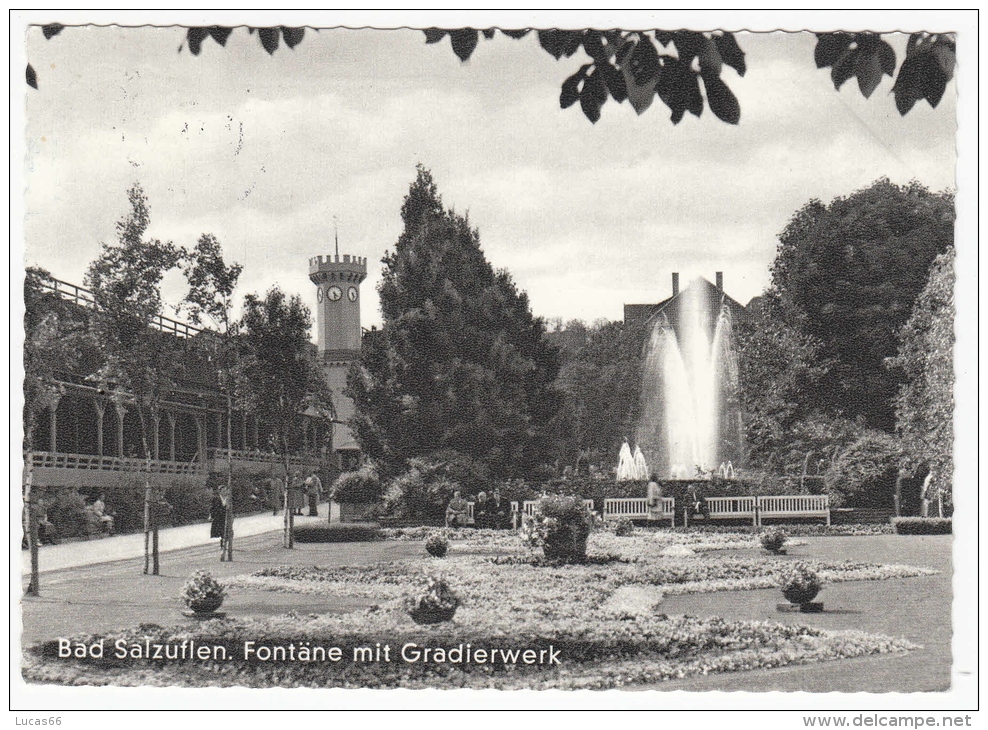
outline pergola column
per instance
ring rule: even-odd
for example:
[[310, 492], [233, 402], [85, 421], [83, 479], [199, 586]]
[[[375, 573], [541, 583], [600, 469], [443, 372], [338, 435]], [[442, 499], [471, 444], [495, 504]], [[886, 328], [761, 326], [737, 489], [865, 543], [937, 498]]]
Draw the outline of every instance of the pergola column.
[[117, 454], [118, 458], [124, 458], [124, 419], [127, 412], [126, 408], [122, 405], [118, 403], [114, 405], [118, 417], [117, 426]]
[[96, 413], [97, 429], [97, 453], [101, 458], [104, 454], [103, 431], [104, 422], [105, 406], [100, 400], [93, 400], [92, 402]]
[[153, 410], [151, 413], [153, 436], [153, 441], [152, 456], [155, 461], [159, 460], [159, 445], [160, 425], [161, 415], [159, 411]]
[[247, 440], [247, 412], [242, 410], [241, 431], [241, 441], [242, 447], [244, 451], [249, 451]]
[[259, 449], [259, 428], [258, 419], [255, 413], [252, 421], [253, 441], [253, 445], [255, 449]]
[[194, 419], [196, 427], [197, 437], [197, 454], [198, 460], [205, 465], [206, 457], [205, 430], [204, 417], [195, 414]]
[[175, 440], [176, 426], [176, 416], [173, 412], [169, 411], [166, 414], [169, 426], [169, 457], [171, 461], [176, 461], [176, 444]]
[[57, 410], [61, 395], [57, 393], [53, 393], [48, 403], [50, 424], [50, 452], [57, 452]]

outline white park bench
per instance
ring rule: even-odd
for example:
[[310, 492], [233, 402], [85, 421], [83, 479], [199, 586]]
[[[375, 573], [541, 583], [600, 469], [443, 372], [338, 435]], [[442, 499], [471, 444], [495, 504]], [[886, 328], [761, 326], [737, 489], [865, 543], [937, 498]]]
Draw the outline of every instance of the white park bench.
[[674, 526], [675, 514], [675, 497], [662, 497], [662, 509], [658, 517], [648, 509], [648, 498], [608, 498], [604, 500], [604, 508], [603, 515], [604, 519], [646, 519], [651, 520], [656, 519], [670, 519], [670, 526]]
[[[751, 519], [753, 525], [758, 526], [758, 519], [756, 497], [752, 496], [743, 496], [741, 497], [707, 497], [705, 500], [708, 511], [707, 519]], [[689, 511], [687, 511], [686, 522], [688, 526]]]
[[816, 517], [825, 519], [827, 525], [830, 525], [830, 519], [829, 497], [825, 495], [787, 495], [783, 496], [758, 496], [757, 501], [758, 524], [760, 525], [764, 518]]
[[[533, 516], [537, 500], [525, 500], [520, 505], [518, 501], [511, 501], [512, 524], [515, 530], [521, 525], [522, 520], [522, 516]], [[585, 507], [592, 512], [594, 509], [594, 501], [586, 498], [583, 502]]]

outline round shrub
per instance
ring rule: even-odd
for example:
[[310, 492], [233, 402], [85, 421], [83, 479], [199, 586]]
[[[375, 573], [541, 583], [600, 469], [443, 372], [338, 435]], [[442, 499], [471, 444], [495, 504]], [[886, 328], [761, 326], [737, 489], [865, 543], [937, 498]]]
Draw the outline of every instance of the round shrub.
[[780, 584], [784, 597], [793, 604], [800, 604], [807, 603], [813, 600], [821, 589], [823, 584], [822, 580], [817, 573], [808, 566], [802, 563], [796, 563], [781, 578]]
[[586, 561], [587, 540], [594, 524], [594, 516], [583, 503], [583, 498], [579, 496], [547, 496], [539, 499], [536, 503], [533, 515], [525, 519], [522, 529], [522, 536], [527, 545], [534, 548], [541, 548], [545, 559], [569, 563]]
[[433, 533], [425, 540], [425, 549], [432, 557], [443, 558], [447, 555], [449, 547], [449, 542], [446, 537], [439, 533]]
[[331, 486], [330, 495], [331, 499], [340, 503], [367, 504], [379, 501], [382, 496], [382, 486], [377, 472], [372, 466], [365, 466], [355, 471], [344, 472], [338, 476]]
[[196, 610], [215, 611], [222, 603], [225, 597], [225, 589], [210, 573], [197, 569], [181, 589], [180, 596], [191, 609]]
[[444, 579], [430, 576], [423, 590], [404, 599], [404, 607], [415, 622], [421, 624], [435, 624], [452, 620], [453, 616], [461, 601]]
[[763, 532], [760, 536], [760, 541], [763, 548], [769, 552], [776, 554], [780, 554], [784, 553], [783, 548], [788, 539], [788, 535], [784, 530], [777, 528], [773, 528]]
[[634, 526], [631, 520], [625, 519], [619, 519], [614, 522], [613, 529], [615, 535], [619, 537], [624, 537], [631, 536], [634, 531]]

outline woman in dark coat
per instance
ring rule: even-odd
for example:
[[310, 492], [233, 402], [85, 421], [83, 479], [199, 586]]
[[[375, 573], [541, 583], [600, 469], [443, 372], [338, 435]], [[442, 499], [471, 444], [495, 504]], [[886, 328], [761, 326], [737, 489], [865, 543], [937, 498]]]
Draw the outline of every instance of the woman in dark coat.
[[225, 523], [226, 517], [226, 505], [220, 493], [219, 489], [213, 488], [210, 510], [210, 517], [211, 523], [210, 534], [210, 538], [220, 538], [222, 550]]

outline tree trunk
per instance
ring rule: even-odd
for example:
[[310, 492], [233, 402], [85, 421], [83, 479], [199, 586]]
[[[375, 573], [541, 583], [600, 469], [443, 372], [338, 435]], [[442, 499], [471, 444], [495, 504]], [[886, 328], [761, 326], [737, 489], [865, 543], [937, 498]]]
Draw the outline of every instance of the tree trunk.
[[233, 460], [232, 455], [232, 398], [227, 393], [227, 449], [228, 453], [227, 466], [227, 482], [226, 486], [227, 494], [224, 522], [221, 554], [220, 561], [233, 561], [233, 537], [234, 501], [232, 483]]
[[[33, 484], [33, 453], [29, 445], [27, 453], [27, 473], [24, 488], [24, 506], [26, 526], [25, 532], [27, 537], [30, 554], [31, 570], [29, 583], [24, 595], [36, 597], [40, 595], [40, 581], [38, 531], [38, 522], [34, 503]], [[30, 434], [27, 439], [30, 441]]]
[[895, 483], [894, 502], [894, 512], [897, 517], [901, 516], [902, 483], [904, 478], [904, 473], [900, 470], [897, 475]]

